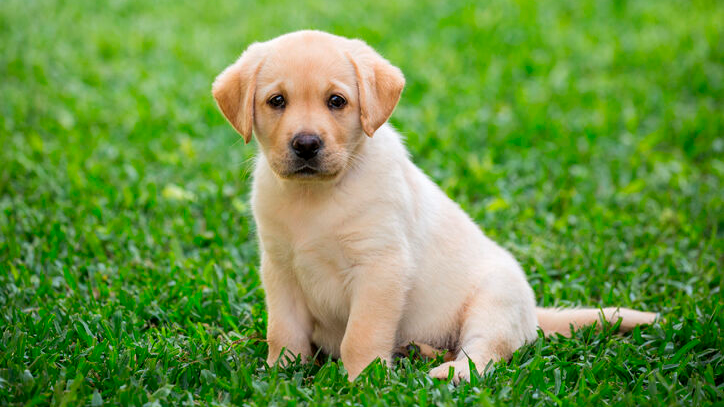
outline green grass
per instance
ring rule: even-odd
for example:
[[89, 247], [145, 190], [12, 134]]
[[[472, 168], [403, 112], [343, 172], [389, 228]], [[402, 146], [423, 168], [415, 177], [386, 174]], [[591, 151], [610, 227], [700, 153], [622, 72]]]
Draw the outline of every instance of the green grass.
[[[311, 404], [399, 405], [408, 403], [587, 405], [717, 404], [724, 399], [722, 288], [724, 236], [724, 2], [699, 0], [490, 0], [473, 7], [462, 1], [413, 0], [366, 2], [280, 0], [276, 2], [80, 1], [70, 2], [7, 0], [0, 2], [0, 405], [64, 405], [293, 404], [295, 400]], [[571, 338], [540, 339], [471, 382], [457, 387], [425, 376], [435, 361], [403, 358], [392, 371], [373, 364], [354, 385], [347, 382], [342, 366], [333, 361], [281, 369], [266, 367], [264, 296], [257, 273], [258, 253], [247, 199], [254, 144], [245, 146], [219, 113], [210, 95], [210, 81], [250, 43], [300, 28], [315, 28], [364, 39], [405, 72], [408, 84], [392, 121], [405, 135], [414, 160], [493, 237], [514, 253], [526, 270], [541, 306], [617, 305], [661, 312], [666, 321], [623, 336], [586, 329]]]

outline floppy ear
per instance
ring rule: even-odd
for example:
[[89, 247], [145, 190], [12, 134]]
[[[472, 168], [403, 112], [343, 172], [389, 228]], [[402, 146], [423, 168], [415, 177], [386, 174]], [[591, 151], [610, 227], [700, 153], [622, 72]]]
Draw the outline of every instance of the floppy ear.
[[256, 43], [248, 47], [235, 63], [228, 67], [215, 78], [212, 87], [212, 93], [221, 111], [229, 122], [243, 137], [246, 143], [250, 142], [253, 127], [254, 99], [256, 84], [256, 77], [262, 61], [262, 44]]
[[354, 66], [357, 78], [360, 106], [360, 119], [364, 132], [371, 138], [376, 130], [386, 122], [391, 115], [398, 102], [405, 83], [405, 79], [400, 69], [392, 65], [370, 47], [360, 40], [352, 40], [352, 46], [347, 56]]

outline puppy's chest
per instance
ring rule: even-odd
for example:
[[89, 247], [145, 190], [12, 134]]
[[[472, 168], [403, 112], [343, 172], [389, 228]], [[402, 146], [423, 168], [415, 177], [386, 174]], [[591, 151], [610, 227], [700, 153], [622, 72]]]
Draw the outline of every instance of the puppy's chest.
[[343, 237], [345, 229], [332, 217], [299, 217], [277, 216], [273, 218], [260, 218], [259, 223], [261, 242], [266, 256], [270, 256], [286, 272], [290, 272], [296, 280], [304, 296], [310, 311], [318, 321], [325, 325], [334, 325], [346, 322], [349, 311], [349, 284], [354, 276], [354, 259], [348, 258], [353, 249]]

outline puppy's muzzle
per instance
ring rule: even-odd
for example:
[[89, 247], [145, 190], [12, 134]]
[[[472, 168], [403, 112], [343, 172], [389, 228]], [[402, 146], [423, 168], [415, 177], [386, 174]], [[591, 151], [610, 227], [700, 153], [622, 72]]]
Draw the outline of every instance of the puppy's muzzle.
[[304, 160], [310, 160], [317, 156], [318, 152], [322, 147], [322, 140], [318, 135], [309, 133], [297, 133], [290, 142], [290, 147], [298, 157]]

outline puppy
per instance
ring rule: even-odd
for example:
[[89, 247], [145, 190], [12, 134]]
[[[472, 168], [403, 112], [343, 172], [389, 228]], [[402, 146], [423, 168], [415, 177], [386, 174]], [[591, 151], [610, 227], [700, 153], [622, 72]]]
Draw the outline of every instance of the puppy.
[[405, 83], [402, 72], [360, 40], [352, 40], [317, 31], [300, 31], [249, 46], [237, 61], [223, 71], [213, 83], [212, 92], [221, 112], [248, 143], [254, 132], [261, 152], [256, 162], [251, 200], [261, 249], [261, 277], [266, 296], [268, 315], [268, 364], [285, 363], [290, 358], [312, 356], [313, 345], [342, 360], [351, 381], [378, 357], [390, 364], [393, 351], [412, 341], [452, 351], [454, 358], [431, 370], [431, 377], [446, 378], [452, 368], [454, 381], [470, 379], [469, 358], [480, 371], [491, 361], [509, 358], [518, 347], [537, 338], [538, 325], [546, 333], [570, 334], [571, 326], [578, 327], [604, 318], [613, 322], [622, 317], [620, 328], [624, 331], [655, 320], [656, 314], [616, 308], [561, 310], [536, 308], [533, 293], [520, 266], [510, 253], [486, 237], [470, 218], [411, 162], [399, 135], [386, 123], [398, 102]]

